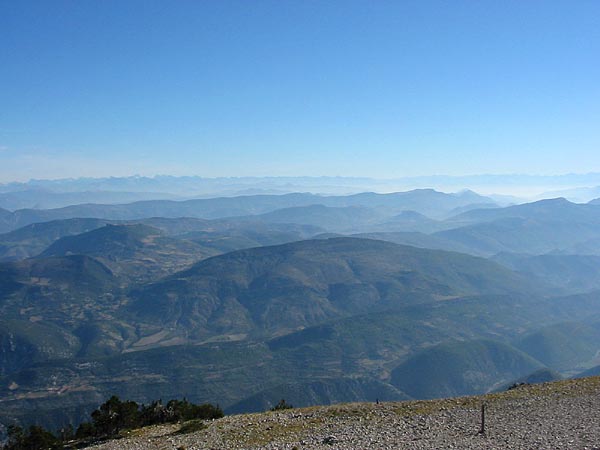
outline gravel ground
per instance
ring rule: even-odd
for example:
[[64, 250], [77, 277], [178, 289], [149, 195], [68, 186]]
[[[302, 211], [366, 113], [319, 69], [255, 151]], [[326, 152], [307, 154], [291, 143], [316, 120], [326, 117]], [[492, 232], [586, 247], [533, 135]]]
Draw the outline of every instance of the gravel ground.
[[[299, 449], [502, 449], [600, 449], [600, 377], [520, 387], [504, 393], [478, 397], [397, 403], [358, 403], [306, 408], [267, 413], [230, 416], [207, 423], [207, 427], [200, 431], [185, 435], [176, 435], [179, 425], [157, 426], [134, 431], [126, 437], [91, 447], [98, 450], [171, 449]], [[486, 404], [485, 434], [480, 434], [482, 402]]]

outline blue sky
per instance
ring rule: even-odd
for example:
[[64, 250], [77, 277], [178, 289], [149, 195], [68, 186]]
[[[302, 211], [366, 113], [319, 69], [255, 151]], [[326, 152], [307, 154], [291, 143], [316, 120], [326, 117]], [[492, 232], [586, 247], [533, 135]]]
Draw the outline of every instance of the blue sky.
[[209, 176], [280, 175], [334, 175], [388, 177], [435, 174], [512, 173], [553, 174], [600, 171], [600, 1], [429, 1], [193, 0], [18, 1], [0, 0], [0, 181], [45, 178], [167, 173]]

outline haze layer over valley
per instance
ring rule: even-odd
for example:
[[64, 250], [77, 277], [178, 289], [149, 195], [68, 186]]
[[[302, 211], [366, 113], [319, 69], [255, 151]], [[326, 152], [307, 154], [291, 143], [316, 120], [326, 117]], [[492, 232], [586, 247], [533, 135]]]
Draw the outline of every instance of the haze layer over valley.
[[434, 189], [445, 192], [457, 192], [468, 189], [490, 196], [500, 205], [504, 205], [548, 198], [564, 197], [573, 202], [584, 203], [600, 197], [600, 173], [553, 175], [520, 175], [516, 174], [455, 176], [442, 175], [384, 178], [336, 176], [234, 177], [169, 176], [165, 175], [98, 178], [68, 178], [49, 180], [41, 179], [0, 184], [0, 208], [12, 211], [20, 209], [44, 209], [59, 208], [75, 204], [94, 203], [115, 204], [146, 200], [179, 200], [256, 195], [276, 195], [300, 192], [321, 195], [347, 195], [365, 192], [388, 193], [418, 189]]

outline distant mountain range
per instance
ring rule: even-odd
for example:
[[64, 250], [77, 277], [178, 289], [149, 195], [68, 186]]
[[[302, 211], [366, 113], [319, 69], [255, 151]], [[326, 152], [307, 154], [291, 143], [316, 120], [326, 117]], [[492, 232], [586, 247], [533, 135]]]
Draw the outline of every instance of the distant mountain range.
[[[147, 177], [143, 176], [46, 180], [32, 180], [28, 182], [0, 184], [0, 207], [11, 210], [29, 208], [54, 208], [76, 203], [119, 203], [145, 199], [178, 198], [184, 199], [265, 194], [269, 195], [299, 192], [327, 195], [345, 195], [367, 191], [384, 192], [403, 191], [422, 188], [433, 188], [448, 192], [470, 189], [483, 192], [493, 192], [497, 194], [510, 194], [533, 199], [535, 195], [542, 195], [536, 198], [565, 197], [573, 201], [584, 202], [600, 196], [597, 192], [600, 185], [600, 173], [583, 174], [547, 175], [504, 174], [494, 175], [488, 174], [461, 176], [447, 176], [443, 175], [403, 177], [392, 179], [378, 179], [361, 177], [249, 177], [209, 178], [193, 176], [163, 176]], [[500, 195], [493, 198], [504, 204], [523, 201], [509, 195]], [[137, 194], [145, 197], [133, 198]]]
[[55, 209], [41, 210], [25, 209], [12, 212], [0, 210], [0, 231], [7, 232], [33, 223], [72, 218], [92, 218], [118, 220], [128, 220], [155, 217], [173, 218], [186, 217], [209, 219], [265, 214], [279, 209], [317, 205], [332, 207], [358, 207], [371, 208], [374, 214], [393, 216], [407, 210], [412, 210], [436, 218], [445, 217], [456, 208], [463, 207], [473, 204], [495, 203], [491, 200], [469, 191], [453, 194], [447, 194], [431, 190], [417, 190], [390, 194], [365, 193], [347, 196], [320, 196], [309, 194], [263, 195], [190, 200], [184, 201], [147, 201], [116, 205], [84, 204]]
[[360, 400], [422, 398], [481, 393], [500, 389], [518, 381], [576, 376], [599, 366], [600, 294], [600, 204], [574, 204], [564, 199], [552, 199], [502, 208], [472, 192], [445, 194], [428, 189], [391, 194], [364, 193], [346, 196], [322, 196], [310, 194], [263, 195], [180, 201], [155, 201], [116, 205], [78, 205], [60, 209], [0, 211], [0, 220], [9, 231], [0, 235], [0, 306], [0, 424], [38, 422], [52, 428], [79, 422], [111, 394], [140, 401], [185, 396], [194, 402], [213, 401], [232, 412], [260, 410], [283, 398], [304, 404]]
[[27, 189], [8, 192], [0, 192], [0, 207], [12, 211], [20, 209], [44, 209], [59, 208], [71, 205], [91, 203], [103, 203], [110, 204], [127, 203], [145, 200], [176, 199], [181, 198], [179, 196], [167, 193], [155, 192], [130, 192], [108, 191], [55, 192], [46, 189]]
[[578, 187], [567, 189], [557, 190], [545, 192], [539, 195], [537, 199], [553, 198], [562, 197], [577, 203], [585, 203], [600, 197], [600, 185], [595, 185], [590, 187]]

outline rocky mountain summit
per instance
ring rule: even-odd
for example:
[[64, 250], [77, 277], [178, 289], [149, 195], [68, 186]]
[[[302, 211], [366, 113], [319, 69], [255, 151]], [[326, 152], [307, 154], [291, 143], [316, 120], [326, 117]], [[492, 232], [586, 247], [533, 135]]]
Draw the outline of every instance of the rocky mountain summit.
[[[177, 433], [184, 425], [170, 425], [150, 427], [132, 432], [122, 438], [93, 446], [96, 450], [180, 449], [438, 449], [600, 449], [600, 429], [597, 418], [600, 412], [600, 377], [585, 378], [533, 385], [522, 385], [501, 393], [478, 396], [425, 401], [372, 403], [353, 403], [230, 416], [209, 422], [198, 431], [186, 434]], [[481, 433], [481, 406], [485, 404], [485, 430]]]

